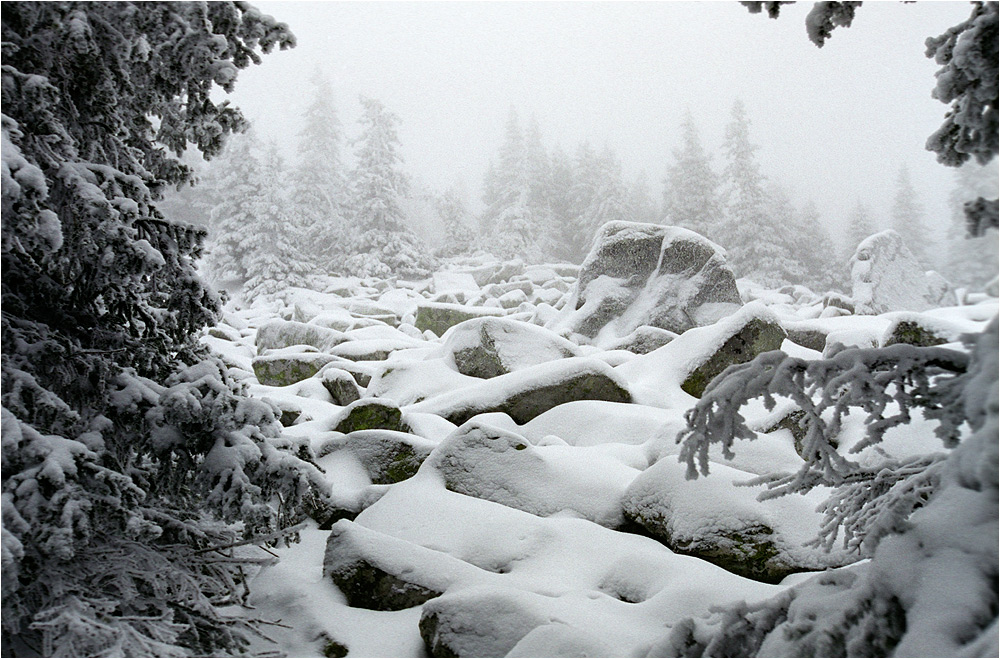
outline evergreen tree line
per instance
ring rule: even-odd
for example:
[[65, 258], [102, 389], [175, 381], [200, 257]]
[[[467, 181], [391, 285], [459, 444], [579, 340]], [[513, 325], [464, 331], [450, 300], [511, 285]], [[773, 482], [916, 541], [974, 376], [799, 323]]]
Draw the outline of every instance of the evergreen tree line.
[[[861, 201], [847, 219], [846, 239], [839, 250], [813, 201], [795, 205], [785, 187], [761, 171], [744, 106], [736, 100], [726, 129], [720, 167], [703, 145], [691, 112], [683, 118], [681, 144], [671, 154], [659, 202], [655, 201], [644, 172], [629, 186], [615, 151], [582, 142], [571, 158], [559, 145], [548, 151], [535, 118], [523, 123], [511, 107], [501, 148], [483, 177], [483, 211], [476, 218], [458, 190], [414, 193], [399, 156], [398, 118], [377, 100], [363, 98], [359, 135], [353, 140], [354, 166], [349, 168], [342, 157], [346, 141], [328, 81], [314, 77], [315, 92], [298, 139], [297, 163], [286, 170], [273, 144], [263, 146], [252, 136], [237, 138], [222, 159], [208, 169], [198, 198], [212, 230], [208, 266], [216, 281], [239, 283], [247, 299], [305, 284], [310, 273], [408, 278], [426, 276], [435, 266], [434, 258], [484, 252], [505, 259], [582, 262], [600, 225], [615, 219], [687, 227], [724, 247], [735, 273], [770, 288], [799, 283], [818, 291], [849, 288], [849, 260], [859, 242], [886, 227], [897, 231], [925, 269], [939, 269], [958, 286], [980, 289], [997, 270], [996, 241], [987, 236], [969, 241], [965, 239], [963, 202], [995, 193], [996, 170], [970, 163], [957, 171], [948, 248], [931, 253], [925, 213], [905, 165], [899, 170], [888, 222], [878, 222]], [[415, 229], [417, 209], [429, 210], [441, 240], [432, 251]]]

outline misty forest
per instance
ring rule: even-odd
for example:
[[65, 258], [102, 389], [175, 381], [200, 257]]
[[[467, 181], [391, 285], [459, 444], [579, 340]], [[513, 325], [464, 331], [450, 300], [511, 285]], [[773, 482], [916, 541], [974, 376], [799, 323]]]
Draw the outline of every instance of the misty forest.
[[[260, 9], [245, 2], [3, 2], [2, 11], [2, 656], [624, 657], [723, 656], [998, 656], [998, 3], [524, 3], [271, 3]], [[584, 84], [567, 95], [545, 57], [571, 59], [619, 111], [599, 127], [587, 118], [606, 112]], [[531, 17], [545, 15], [544, 34], [602, 33], [574, 51], [498, 27], [501, 13], [532, 35]], [[469, 41], [451, 60], [479, 78], [432, 85], [430, 59], [452, 39]], [[874, 28], [906, 45], [896, 62], [871, 72]], [[640, 64], [650, 72], [627, 99], [617, 87]], [[749, 59], [741, 38], [777, 60]], [[657, 23], [658, 11], [689, 17], [680, 24]], [[611, 47], [633, 48], [635, 60], [614, 59]], [[408, 28], [382, 33], [395, 14]], [[862, 94], [840, 92], [855, 75]]]

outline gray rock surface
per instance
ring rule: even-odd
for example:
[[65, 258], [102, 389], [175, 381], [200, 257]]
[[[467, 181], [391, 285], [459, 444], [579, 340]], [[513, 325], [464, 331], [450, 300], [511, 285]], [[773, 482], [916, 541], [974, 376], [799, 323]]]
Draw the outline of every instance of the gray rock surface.
[[380, 399], [370, 398], [364, 398], [348, 405], [338, 418], [334, 428], [335, 430], [346, 434], [362, 430], [382, 429], [403, 432], [410, 430], [402, 421], [400, 409], [391, 403]]
[[315, 325], [292, 321], [274, 320], [264, 324], [257, 330], [256, 343], [258, 354], [264, 354], [264, 351], [284, 348], [297, 345], [309, 345], [322, 352], [327, 352], [332, 348], [347, 340], [346, 336], [340, 331]]
[[704, 361], [691, 370], [680, 387], [692, 396], [701, 397], [711, 380], [731, 365], [749, 362], [758, 355], [768, 351], [780, 349], [782, 342], [788, 334], [777, 323], [754, 317], [746, 323], [728, 335], [721, 347]]
[[552, 360], [575, 356], [580, 352], [576, 345], [551, 331], [531, 324], [503, 318], [479, 318], [463, 322], [454, 328], [444, 345], [449, 359], [453, 361], [457, 370], [462, 374], [482, 378], [491, 378]]
[[948, 283], [937, 273], [925, 271], [904, 243], [900, 235], [892, 230], [887, 230], [868, 237], [859, 244], [851, 261], [852, 295], [856, 303], [856, 312], [863, 314], [878, 314], [894, 311], [923, 311], [936, 307], [953, 305], [957, 303], [954, 293]]
[[427, 412], [437, 414], [460, 426], [477, 414], [488, 412], [505, 412], [518, 424], [526, 423], [536, 416], [563, 403], [579, 400], [603, 400], [613, 402], [632, 402], [632, 397], [621, 378], [604, 362], [585, 358], [573, 358], [540, 365], [491, 379], [457, 392], [443, 394], [409, 407], [412, 412]]
[[306, 379], [313, 376], [328, 363], [337, 359], [333, 356], [321, 353], [311, 352], [281, 352], [283, 353], [260, 356], [253, 359], [252, 365], [254, 373], [261, 384], [272, 386], [286, 386]]
[[354, 376], [342, 369], [329, 367], [323, 369], [319, 376], [323, 385], [330, 394], [335, 404], [341, 406], [346, 406], [360, 399], [361, 395]]
[[550, 326], [557, 331], [568, 331], [592, 338], [598, 336], [625, 337], [643, 324], [679, 333], [693, 327], [710, 324], [739, 308], [741, 301], [731, 269], [726, 265], [723, 250], [700, 235], [682, 228], [629, 222], [609, 222], [601, 228], [582, 266], [572, 298], [564, 311]]
[[357, 456], [374, 484], [393, 484], [412, 477], [436, 445], [434, 442], [404, 432], [380, 429], [352, 431], [348, 434], [345, 441], [345, 447]]
[[414, 324], [421, 332], [429, 330], [440, 337], [451, 327], [465, 321], [475, 318], [486, 316], [500, 316], [504, 315], [503, 309], [489, 310], [478, 307], [467, 307], [455, 304], [426, 302], [418, 305], [415, 318]]

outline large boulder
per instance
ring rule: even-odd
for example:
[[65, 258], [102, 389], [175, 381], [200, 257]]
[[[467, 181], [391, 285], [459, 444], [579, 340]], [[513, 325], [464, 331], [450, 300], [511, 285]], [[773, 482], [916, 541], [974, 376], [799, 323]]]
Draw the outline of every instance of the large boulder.
[[572, 296], [564, 311], [550, 326], [557, 331], [568, 331], [588, 337], [625, 337], [643, 324], [679, 333], [693, 327], [710, 324], [739, 308], [741, 301], [733, 273], [725, 262], [723, 250], [702, 236], [683, 228], [619, 221], [606, 223], [600, 230], [583, 264]]
[[713, 338], [713, 344], [718, 346], [714, 351], [707, 355], [692, 367], [680, 387], [687, 393], [699, 398], [713, 379], [731, 365], [749, 362], [762, 353], [780, 349], [782, 343], [787, 336], [785, 331], [778, 323], [776, 318], [769, 318], [763, 315], [755, 315], [734, 327], [732, 323], [720, 323], [720, 330]]
[[544, 597], [537, 594], [508, 589], [487, 588], [475, 588], [446, 595], [427, 603], [422, 610], [419, 628], [430, 657], [503, 657], [534, 629], [552, 621]]
[[440, 337], [451, 327], [467, 320], [484, 316], [500, 316], [504, 315], [503, 309], [489, 310], [477, 307], [468, 307], [456, 304], [427, 302], [417, 306], [414, 324], [421, 332], [429, 330]]
[[252, 366], [258, 381], [262, 384], [272, 386], [287, 386], [311, 377], [321, 370], [324, 366], [337, 358], [331, 355], [314, 352], [292, 352], [282, 351], [277, 353], [257, 357], [253, 359]]
[[407, 433], [392, 430], [375, 429], [353, 431], [346, 436], [345, 448], [355, 454], [366, 470], [373, 484], [393, 484], [412, 477], [437, 444], [433, 442]]
[[518, 424], [523, 424], [546, 411], [564, 403], [579, 400], [600, 400], [629, 403], [632, 397], [623, 379], [605, 363], [599, 360], [577, 357], [550, 362], [484, 381], [461, 390], [442, 394], [411, 406], [408, 411], [436, 414], [457, 425], [461, 425], [478, 414], [490, 412], [505, 412]]
[[329, 352], [331, 348], [348, 340], [344, 333], [336, 330], [316, 325], [293, 321], [273, 320], [259, 327], [256, 336], [256, 343], [258, 354], [264, 354], [265, 351], [279, 349], [299, 345], [306, 345], [311, 346], [322, 352]]
[[815, 510], [825, 495], [817, 490], [807, 495], [758, 501], [756, 497], [764, 490], [763, 486], [746, 487], [737, 485], [753, 478], [754, 474], [713, 463], [709, 476], [690, 481], [686, 479], [687, 466], [670, 457], [660, 460], [637, 477], [626, 491], [623, 504], [626, 517], [636, 523], [675, 552], [701, 558], [741, 576], [769, 583], [777, 583], [792, 573], [817, 570], [844, 565], [859, 560], [859, 556], [837, 548], [830, 552], [805, 546], [820, 527], [823, 515]]
[[390, 402], [372, 398], [363, 398], [348, 405], [337, 418], [333, 430], [347, 434], [362, 430], [382, 429], [402, 432], [406, 432], [410, 429], [402, 421], [401, 410]]
[[531, 324], [503, 318], [479, 318], [463, 322], [454, 328], [445, 342], [445, 350], [449, 360], [453, 361], [457, 370], [462, 374], [480, 378], [491, 378], [553, 360], [576, 356], [579, 351], [576, 345], [551, 331]]
[[473, 578], [484, 571], [445, 553], [436, 551], [366, 528], [348, 520], [341, 520], [332, 525], [324, 556], [323, 573], [344, 593], [349, 606], [382, 611], [397, 611], [418, 606], [440, 595], [456, 580]]
[[597, 455], [577, 455], [565, 446], [535, 446], [521, 435], [472, 420], [444, 439], [431, 455], [427, 464], [440, 474], [447, 489], [465, 495], [487, 500], [540, 516], [548, 516], [567, 512], [610, 528], [617, 528], [625, 525], [621, 510], [621, 496], [638, 472], [613, 459], [602, 459]]
[[637, 354], [647, 354], [667, 344], [677, 337], [677, 333], [655, 327], [643, 326], [639, 327], [624, 338], [619, 339], [604, 347], [610, 350], [625, 350]]
[[859, 244], [851, 261], [852, 295], [856, 303], [856, 313], [875, 315], [892, 311], [924, 311], [935, 307], [950, 306], [957, 304], [954, 292], [946, 281], [935, 272], [925, 272], [896, 231], [887, 230], [868, 237]]
[[322, 370], [319, 377], [325, 389], [329, 392], [334, 403], [340, 406], [346, 406], [362, 398], [355, 378], [345, 370], [333, 367], [329, 367]]

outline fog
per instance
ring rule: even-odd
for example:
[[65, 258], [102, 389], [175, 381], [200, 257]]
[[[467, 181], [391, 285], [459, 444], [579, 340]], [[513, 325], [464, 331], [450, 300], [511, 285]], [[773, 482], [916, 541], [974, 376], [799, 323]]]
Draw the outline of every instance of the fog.
[[296, 48], [266, 56], [262, 65], [243, 71], [231, 97], [264, 136], [275, 138], [289, 155], [293, 154], [302, 112], [311, 95], [310, 77], [318, 68], [332, 81], [341, 122], [348, 137], [355, 136], [360, 94], [377, 98], [403, 119], [400, 134], [406, 171], [420, 184], [439, 190], [458, 183], [478, 210], [483, 173], [500, 146], [509, 109], [513, 106], [523, 120], [535, 115], [547, 148], [560, 144], [570, 154], [583, 139], [616, 151], [629, 181], [645, 170], [655, 199], [660, 200], [664, 175], [680, 138], [680, 121], [690, 108], [717, 171], [723, 166], [720, 144], [734, 99], [741, 98], [746, 106], [764, 175], [788, 188], [797, 203], [815, 199], [831, 231], [840, 236], [858, 199], [868, 205], [879, 224], [886, 225], [899, 167], [907, 164], [932, 231], [940, 237], [949, 220], [945, 200], [953, 184], [953, 170], [938, 164], [923, 144], [941, 122], [947, 106], [930, 97], [937, 66], [924, 56], [924, 41], [969, 16], [966, 2], [864, 3], [851, 28], [839, 28], [820, 50], [806, 37], [804, 19], [812, 3], [785, 6], [778, 20], [751, 14], [738, 3], [516, 3], [417, 2], [411, 3], [258, 2], [257, 7], [289, 25], [299, 41]]

